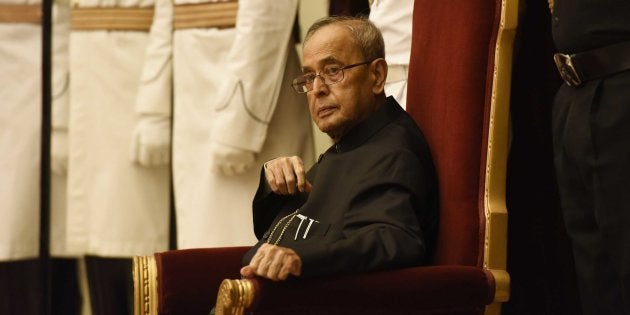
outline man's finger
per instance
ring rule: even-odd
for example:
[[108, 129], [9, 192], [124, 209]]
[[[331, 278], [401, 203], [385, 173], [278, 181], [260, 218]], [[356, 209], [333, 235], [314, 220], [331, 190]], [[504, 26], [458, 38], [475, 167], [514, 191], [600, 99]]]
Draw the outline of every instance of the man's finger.
[[291, 264], [290, 272], [293, 276], [297, 276], [296, 277], [301, 275], [301, 271], [302, 263], [298, 255], [298, 259], [295, 260], [293, 264]]
[[248, 278], [255, 276], [255, 274], [253, 270], [250, 266], [245, 266], [241, 268], [240, 271], [241, 276]]
[[284, 164], [282, 169], [286, 187], [286, 192], [291, 195], [295, 194], [296, 192], [296, 175], [291, 163]]
[[278, 189], [278, 187], [276, 183], [276, 177], [273, 171], [267, 167], [265, 167], [265, 175], [267, 182], [269, 185], [272, 191], [276, 192]]
[[292, 274], [292, 270], [294, 269], [295, 261], [294, 257], [291, 256], [293, 255], [286, 255], [283, 264], [278, 274], [278, 278], [281, 280], [285, 280], [288, 278], [289, 274]]
[[300, 192], [304, 192], [306, 188], [306, 180], [303, 162], [300, 158], [296, 156], [290, 161], [292, 162], [292, 166], [295, 176], [296, 176], [297, 188]]
[[270, 184], [270, 187], [272, 187], [272, 191], [277, 194], [284, 195], [288, 193], [285, 176], [285, 170], [284, 172], [286, 162], [285, 159], [287, 158], [277, 158], [269, 162], [266, 169], [273, 173], [273, 184]]
[[264, 244], [260, 247], [259, 247], [249, 264], [249, 266], [255, 274], [259, 274], [258, 270], [259, 270], [262, 261], [265, 255], [265, 251], [268, 244]]
[[283, 266], [285, 260], [286, 254], [283, 250], [278, 250], [273, 256], [273, 260], [272, 260], [266, 273], [267, 277], [268, 278], [275, 281], [281, 280], [278, 276], [279, 273]]

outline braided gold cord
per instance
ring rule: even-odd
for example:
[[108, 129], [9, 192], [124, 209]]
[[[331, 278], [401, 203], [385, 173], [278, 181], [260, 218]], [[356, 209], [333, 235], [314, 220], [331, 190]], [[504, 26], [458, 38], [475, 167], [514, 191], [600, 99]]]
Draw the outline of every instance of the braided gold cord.
[[280, 219], [271, 232], [267, 241], [267, 243], [271, 243], [271, 241], [276, 230], [282, 222], [286, 219], [290, 217], [290, 218], [284, 226], [280, 234], [276, 240], [273, 244], [274, 245], [278, 245], [278, 244], [282, 238], [286, 230], [293, 220], [298, 213], [299, 209], [296, 209], [294, 212]]

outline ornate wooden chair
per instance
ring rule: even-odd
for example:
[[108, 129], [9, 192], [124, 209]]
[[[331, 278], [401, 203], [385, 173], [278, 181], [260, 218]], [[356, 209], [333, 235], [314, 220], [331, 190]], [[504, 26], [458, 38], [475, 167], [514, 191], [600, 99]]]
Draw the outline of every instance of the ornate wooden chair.
[[240, 314], [250, 312], [261, 314], [499, 314], [501, 303], [509, 298], [509, 276], [506, 270], [507, 211], [505, 205], [506, 166], [508, 145], [508, 119], [513, 40], [516, 27], [518, 0], [477, 0], [457, 1], [455, 8], [453, 1], [415, 0], [413, 39], [408, 91], [408, 110], [417, 121], [429, 142], [437, 169], [440, 194], [440, 222], [436, 256], [433, 265], [365, 274], [274, 282], [259, 278], [239, 280], [240, 259], [247, 248], [215, 248], [168, 251], [148, 257], [136, 257], [134, 261], [136, 314], [207, 314], [215, 304], [218, 314]]

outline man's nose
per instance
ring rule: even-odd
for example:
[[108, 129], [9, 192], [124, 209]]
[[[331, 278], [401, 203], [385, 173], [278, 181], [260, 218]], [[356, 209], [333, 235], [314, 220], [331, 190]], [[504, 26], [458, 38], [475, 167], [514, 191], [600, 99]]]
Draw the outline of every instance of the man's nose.
[[329, 86], [325, 83], [325, 79], [320, 75], [319, 74], [314, 78], [313, 83], [313, 92], [316, 93], [320, 93], [328, 91]]

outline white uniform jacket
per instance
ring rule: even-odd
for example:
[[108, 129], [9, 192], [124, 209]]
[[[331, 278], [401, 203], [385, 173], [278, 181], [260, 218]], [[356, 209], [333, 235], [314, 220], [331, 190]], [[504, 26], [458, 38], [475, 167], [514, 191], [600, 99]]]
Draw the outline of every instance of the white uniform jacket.
[[[70, 35], [70, 104], [68, 184], [67, 191], [67, 251], [75, 253], [114, 257], [128, 257], [134, 255], [147, 255], [167, 249], [170, 194], [170, 178], [168, 165], [146, 167], [130, 161], [130, 148], [135, 136], [136, 127], [145, 119], [135, 106], [149, 32], [136, 31], [92, 30], [87, 31], [73, 29]], [[152, 0], [81, 0], [78, 7], [145, 7], [153, 5]]]
[[[260, 167], [264, 161], [283, 155], [300, 155], [308, 167], [314, 159], [311, 125], [305, 96], [294, 93], [290, 85], [293, 77], [300, 73], [300, 66], [292, 37], [292, 26], [297, 13], [297, 0], [239, 0], [235, 28], [191, 28], [173, 29], [173, 6], [199, 2], [187, 0], [158, 0], [151, 34], [153, 50], [148, 51], [147, 61], [153, 60], [153, 69], [161, 69], [162, 73], [146, 74], [145, 78], [156, 78], [144, 87], [149, 90], [166, 90], [171, 85], [168, 74], [172, 71], [174, 83], [173, 140], [173, 167], [178, 239], [178, 248], [252, 245], [256, 241], [253, 231], [251, 203], [258, 184]], [[245, 164], [250, 168], [237, 170], [232, 174], [221, 172], [221, 168], [231, 163], [229, 159], [221, 158], [219, 152], [230, 152], [241, 167]], [[167, 66], [171, 57], [173, 62], [171, 71]]]
[[[40, 171], [41, 141], [41, 40], [41, 25], [33, 23], [16, 23], [0, 22], [0, 175], [0, 237], [0, 261], [38, 257], [39, 251]], [[0, 0], [0, 5], [32, 5], [41, 4], [38, 0]]]
[[413, 0], [374, 0], [371, 5], [369, 18], [381, 31], [384, 39], [386, 58], [389, 68], [387, 80], [385, 87], [386, 96], [392, 95], [404, 109], [406, 107], [407, 79], [409, 62], [410, 58], [412, 25], [413, 21]]

